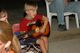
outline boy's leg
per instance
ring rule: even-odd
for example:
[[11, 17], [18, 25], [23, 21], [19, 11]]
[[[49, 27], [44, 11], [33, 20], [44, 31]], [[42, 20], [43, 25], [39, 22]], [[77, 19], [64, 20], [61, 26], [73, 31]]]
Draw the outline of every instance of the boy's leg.
[[44, 36], [41, 37], [41, 38], [44, 42], [46, 49], [47, 51], [48, 49], [48, 37]]
[[44, 41], [42, 39], [38, 39], [37, 42], [39, 44], [42, 51], [42, 53], [47, 53], [47, 52]]

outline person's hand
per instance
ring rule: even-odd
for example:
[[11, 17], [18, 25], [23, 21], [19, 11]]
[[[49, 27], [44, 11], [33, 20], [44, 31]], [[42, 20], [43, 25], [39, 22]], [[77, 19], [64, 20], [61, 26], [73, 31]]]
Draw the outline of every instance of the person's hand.
[[40, 32], [43, 33], [46, 31], [43, 29], [41, 29]]

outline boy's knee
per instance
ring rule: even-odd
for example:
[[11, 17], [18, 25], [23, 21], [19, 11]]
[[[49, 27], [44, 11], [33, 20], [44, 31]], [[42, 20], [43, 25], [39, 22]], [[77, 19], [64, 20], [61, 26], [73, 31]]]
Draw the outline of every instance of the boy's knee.
[[44, 41], [41, 39], [39, 39], [35, 42], [38, 44], [39, 44]]
[[48, 39], [48, 37], [44, 36], [42, 36], [41, 39]]

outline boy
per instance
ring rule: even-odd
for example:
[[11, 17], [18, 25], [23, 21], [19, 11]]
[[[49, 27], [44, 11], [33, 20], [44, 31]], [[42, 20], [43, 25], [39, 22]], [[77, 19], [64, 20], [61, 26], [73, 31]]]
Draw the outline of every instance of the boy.
[[[25, 13], [26, 15], [25, 16], [20, 23], [20, 31], [21, 33], [26, 32], [28, 32], [30, 29], [29, 25], [32, 24], [36, 23], [38, 20], [45, 22], [44, 23], [41, 29], [40, 30], [38, 29], [37, 28], [36, 33], [44, 33], [47, 25], [48, 24], [48, 20], [45, 16], [38, 14], [37, 13], [38, 5], [37, 7], [36, 1], [29, 1], [25, 2], [25, 7], [24, 5], [25, 9], [24, 7]], [[40, 45], [42, 52], [43, 53], [47, 53], [48, 39], [48, 37], [46, 36], [41, 36], [40, 38], [36, 38], [35, 41], [33, 37], [32, 40], [33, 40]], [[25, 37], [28, 37], [28, 34], [26, 34]]]

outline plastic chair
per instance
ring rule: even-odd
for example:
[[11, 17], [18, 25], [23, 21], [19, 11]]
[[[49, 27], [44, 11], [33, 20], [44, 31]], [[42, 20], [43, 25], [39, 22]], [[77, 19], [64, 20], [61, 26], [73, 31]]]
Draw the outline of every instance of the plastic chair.
[[[76, 25], [78, 29], [79, 27], [79, 21], [77, 13], [73, 12], [65, 12], [64, 14], [65, 18], [66, 28], [68, 31], [69, 27], [69, 15], [75, 14], [73, 15], [75, 15]], [[47, 11], [47, 16], [49, 20], [50, 25], [51, 27], [51, 17], [53, 16], [57, 16], [57, 13], [53, 13], [49, 11], [49, 4], [52, 2], [50, 1], [45, 0]], [[74, 1], [77, 2], [77, 0]]]

